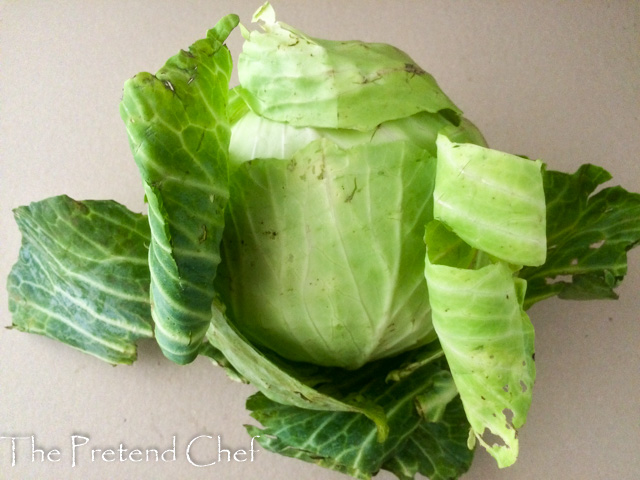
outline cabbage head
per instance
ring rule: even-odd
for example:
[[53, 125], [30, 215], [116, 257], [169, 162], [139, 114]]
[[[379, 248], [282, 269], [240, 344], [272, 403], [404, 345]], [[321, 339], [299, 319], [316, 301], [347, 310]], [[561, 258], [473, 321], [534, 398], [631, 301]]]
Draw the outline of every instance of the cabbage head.
[[292, 360], [355, 369], [375, 359], [391, 356], [432, 342], [436, 337], [432, 324], [428, 291], [424, 273], [424, 228], [433, 218], [433, 193], [436, 175], [436, 139], [440, 130], [460, 142], [483, 143], [479, 133], [458, 111], [433, 80], [404, 53], [386, 45], [316, 40], [271, 20], [263, 20], [264, 32], [249, 32], [237, 67], [241, 84], [232, 93], [237, 112], [231, 122], [229, 194], [222, 248], [224, 273], [217, 277], [219, 288], [227, 302], [229, 316], [247, 338]]

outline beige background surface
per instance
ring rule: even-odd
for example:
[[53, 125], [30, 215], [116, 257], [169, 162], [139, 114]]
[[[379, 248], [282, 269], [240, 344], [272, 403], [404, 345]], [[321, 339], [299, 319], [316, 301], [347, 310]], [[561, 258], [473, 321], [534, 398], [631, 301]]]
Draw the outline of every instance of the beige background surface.
[[[273, 1], [280, 19], [318, 37], [383, 41], [400, 47], [436, 77], [443, 89], [478, 125], [494, 148], [544, 159], [555, 169], [572, 171], [587, 161], [607, 167], [622, 186], [640, 191], [640, 11], [639, 2], [530, 2], [360, 1]], [[224, 14], [236, 11], [247, 24], [259, 1], [4, 1], [0, 13], [0, 327], [10, 326], [4, 279], [16, 258], [20, 239], [9, 210], [13, 207], [64, 192], [78, 199], [114, 199], [142, 212], [142, 190], [117, 109], [124, 80], [141, 70], [156, 71], [168, 57], [200, 37]], [[18, 444], [17, 466], [10, 467], [10, 441], [0, 439], [0, 479], [310, 479], [339, 479], [345, 476], [259, 451], [254, 462], [219, 464], [197, 469], [183, 458], [187, 442], [200, 434], [221, 435], [224, 446], [233, 449], [249, 447], [242, 423], [252, 422], [242, 404], [252, 388], [235, 384], [203, 360], [182, 368], [165, 361], [151, 343], [141, 345], [138, 362], [133, 367], [112, 367], [47, 339], [4, 329], [0, 331], [0, 435], [34, 435], [39, 446], [63, 451], [61, 462], [31, 462], [29, 440]], [[515, 467], [499, 471], [490, 457], [481, 450], [465, 479], [640, 479], [640, 251], [630, 254], [630, 274], [620, 290], [621, 300], [586, 303], [549, 301], [530, 310], [536, 332], [538, 377], [528, 423], [520, 432], [521, 454]], [[89, 437], [93, 447], [168, 448], [176, 435], [178, 459], [173, 463], [106, 463], [81, 456], [75, 469], [70, 466], [70, 439], [73, 434]], [[236, 55], [242, 42], [236, 31], [229, 46]]]

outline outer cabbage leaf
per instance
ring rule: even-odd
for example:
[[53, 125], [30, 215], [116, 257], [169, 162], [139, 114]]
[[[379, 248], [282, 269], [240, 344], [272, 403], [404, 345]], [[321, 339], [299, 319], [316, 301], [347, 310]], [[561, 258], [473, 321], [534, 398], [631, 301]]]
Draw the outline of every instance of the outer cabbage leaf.
[[500, 468], [514, 463], [518, 453], [517, 430], [524, 424], [530, 404], [535, 373], [533, 328], [523, 308], [526, 281], [514, 276], [522, 264], [541, 264], [546, 255], [545, 222], [545, 203], [540, 162], [536, 162], [475, 145], [455, 144], [442, 135], [438, 139], [438, 167], [434, 197], [434, 222], [427, 226], [425, 240], [427, 247], [424, 272], [428, 283], [433, 322], [475, 437], [496, 459]]
[[438, 86], [433, 77], [419, 67], [408, 55], [392, 46], [354, 41], [331, 41], [312, 38], [284, 24], [277, 22], [272, 8], [267, 4], [254, 15], [254, 21], [261, 21], [264, 32], [244, 32], [246, 41], [238, 61], [241, 93], [253, 111], [271, 119], [299, 126], [308, 126], [370, 130], [385, 121], [407, 117], [422, 111], [433, 112], [446, 111], [455, 123], [460, 112]]
[[600, 167], [588, 164], [582, 166], [573, 174], [547, 170], [544, 175], [544, 184], [547, 206], [547, 222], [548, 256], [544, 266], [523, 268], [520, 276], [528, 281], [525, 304], [527, 308], [536, 302], [555, 295], [567, 299], [586, 299], [617, 298], [614, 288], [622, 281], [627, 271], [626, 252], [640, 243], [640, 194], [629, 192], [618, 186], [605, 188], [595, 193], [596, 188], [610, 179], [611, 175]]
[[546, 212], [540, 162], [527, 160], [510, 154], [471, 144], [452, 143], [446, 136], [440, 135], [437, 140], [438, 156], [438, 165], [434, 195], [434, 217], [451, 227], [461, 238], [474, 247], [516, 265], [540, 265], [544, 263], [546, 254], [545, 227]]
[[432, 393], [435, 383], [450, 374], [436, 362], [422, 366], [397, 382], [386, 383], [384, 373], [389, 367], [384, 360], [369, 365], [351, 376], [343, 377], [332, 388], [337, 390], [356, 391], [359, 395], [383, 407], [388, 419], [389, 435], [384, 442], [377, 441], [375, 428], [364, 416], [346, 412], [323, 412], [282, 405], [269, 400], [261, 394], [253, 395], [247, 402], [247, 407], [264, 427], [246, 426], [251, 435], [260, 435], [259, 443], [269, 450], [345, 473], [356, 478], [369, 479], [381, 469], [391, 470], [401, 478], [412, 478], [416, 472], [431, 474], [436, 478], [445, 478], [444, 474], [456, 477], [468, 469], [473, 453], [467, 446], [469, 426], [460, 407], [447, 408], [460, 400], [451, 401], [457, 394], [454, 387], [452, 395], [431, 395], [431, 402], [442, 413], [435, 418], [425, 419], [416, 407], [418, 397]]
[[136, 357], [136, 342], [142, 338], [151, 338], [153, 334], [149, 300], [149, 272], [147, 264], [147, 247], [150, 237], [148, 221], [144, 215], [133, 213], [114, 201], [76, 201], [66, 196], [58, 196], [17, 208], [14, 213], [22, 235], [22, 245], [18, 262], [14, 266], [8, 278], [9, 308], [13, 315], [13, 327], [26, 332], [41, 334], [65, 343], [110, 363], [132, 363]]
[[204, 342], [201, 346], [199, 354], [208, 358], [216, 366], [223, 368], [228, 377], [232, 380], [241, 383], [250, 383], [231, 363], [224, 355], [221, 350], [217, 348], [208, 342]]
[[143, 178], [152, 235], [149, 257], [152, 309], [156, 338], [165, 355], [177, 363], [188, 363], [196, 357], [210, 322], [211, 303], [214, 297], [213, 282], [220, 259], [219, 246], [224, 225], [224, 210], [229, 195], [227, 181], [228, 148], [230, 134], [227, 116], [228, 83], [232, 65], [230, 53], [223, 44], [229, 33], [238, 23], [238, 16], [230, 15], [221, 20], [203, 39], [196, 42], [189, 49], [171, 58], [155, 76], [147, 73], [138, 74], [126, 83], [121, 108], [121, 115], [126, 124], [132, 152]]
[[212, 308], [212, 321], [207, 336], [210, 343], [221, 352], [237, 373], [244, 379], [260, 390], [264, 395], [273, 401], [284, 405], [323, 411], [355, 412], [364, 416], [377, 433], [377, 439], [381, 440], [387, 437], [388, 433], [387, 419], [379, 406], [371, 402], [364, 402], [353, 399], [349, 401], [342, 401], [332, 396], [324, 394], [303, 382], [298, 377], [295, 366], [280, 360], [274, 355], [268, 355], [262, 352], [245, 340], [224, 315], [223, 308], [217, 301]]
[[468, 448], [467, 442], [469, 433], [466, 415], [459, 396], [446, 405], [441, 405], [446, 408], [441, 418], [436, 421], [421, 421], [418, 426], [410, 435], [401, 448], [396, 449], [392, 457], [385, 461], [382, 468], [391, 471], [401, 480], [413, 480], [416, 474], [420, 474], [432, 480], [450, 480], [458, 478], [469, 469], [475, 450]]
[[[479, 441], [497, 460], [500, 467], [508, 466], [516, 460], [518, 452], [517, 431], [524, 423], [530, 404], [535, 372], [534, 357], [534, 331], [528, 317], [523, 310], [524, 281], [515, 279], [507, 263], [499, 262], [475, 270], [431, 263], [427, 255], [425, 273], [429, 287], [434, 325], [474, 433]], [[494, 443], [484, 431], [488, 430], [502, 440]]]

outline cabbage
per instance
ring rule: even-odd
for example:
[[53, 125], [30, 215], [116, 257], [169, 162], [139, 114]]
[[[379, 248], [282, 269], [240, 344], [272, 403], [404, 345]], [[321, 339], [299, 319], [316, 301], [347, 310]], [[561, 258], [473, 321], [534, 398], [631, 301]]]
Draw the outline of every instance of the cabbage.
[[515, 463], [518, 453], [517, 431], [525, 424], [535, 383], [534, 331], [526, 311], [535, 302], [557, 295], [563, 298], [611, 298], [626, 273], [626, 252], [640, 242], [640, 195], [615, 187], [595, 189], [610, 178], [602, 168], [587, 164], [573, 175], [548, 170], [544, 163], [489, 148], [478, 130], [429, 75], [406, 54], [389, 45], [315, 39], [277, 20], [268, 3], [254, 15], [262, 30], [240, 28], [245, 41], [237, 66], [240, 85], [230, 89], [232, 58], [224, 43], [240, 19], [227, 15], [202, 39], [172, 58], [154, 75], [142, 72], [126, 82], [120, 109], [148, 202], [148, 215], [135, 214], [113, 201], [77, 201], [61, 195], [18, 208], [14, 215], [24, 237], [19, 258], [9, 277], [8, 288], [14, 328], [51, 337], [111, 363], [132, 363], [139, 339], [154, 337], [166, 358], [185, 365], [201, 354], [226, 370], [232, 379], [252, 384], [259, 391], [247, 400], [247, 407], [260, 425], [246, 428], [266, 449], [365, 479], [384, 469], [405, 480], [420, 474], [433, 478], [457, 478], [469, 468], [476, 443], [482, 445], [502, 467]]

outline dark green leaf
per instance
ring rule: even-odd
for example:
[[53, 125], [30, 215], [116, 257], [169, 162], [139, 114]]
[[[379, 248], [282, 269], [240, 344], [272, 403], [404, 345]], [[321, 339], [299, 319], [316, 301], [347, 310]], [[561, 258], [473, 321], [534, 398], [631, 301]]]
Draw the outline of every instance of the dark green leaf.
[[222, 43], [238, 22], [237, 16], [231, 15], [224, 18], [202, 39], [170, 59], [155, 75], [141, 73], [126, 82], [121, 107], [121, 115], [126, 124], [131, 148], [143, 179], [149, 211], [152, 239], [149, 254], [149, 266], [151, 273], [151, 292], [156, 338], [164, 354], [177, 363], [188, 363], [195, 358], [210, 323], [211, 306], [214, 296], [213, 282], [220, 259], [219, 249], [224, 223], [224, 209], [228, 200], [227, 167], [230, 132], [227, 116], [228, 87], [232, 64], [230, 53]]
[[[419, 368], [399, 381], [389, 384], [383, 375], [374, 376], [372, 371], [356, 372], [353, 379], [344, 379], [333, 390], [351, 391], [350, 397], [360, 397], [362, 402], [371, 402], [379, 405], [385, 410], [390, 433], [384, 442], [378, 441], [375, 425], [362, 414], [347, 412], [324, 412], [283, 405], [270, 400], [260, 393], [249, 398], [246, 407], [252, 411], [252, 416], [263, 425], [264, 429], [253, 426], [246, 426], [251, 436], [260, 435], [258, 441], [266, 449], [348, 474], [356, 478], [369, 479], [382, 468], [394, 471], [415, 469], [413, 473], [429, 470], [417, 456], [416, 449], [425, 448], [431, 459], [438, 465], [466, 465], [459, 473], [467, 469], [471, 459], [471, 452], [466, 452], [462, 455], [457, 450], [458, 446], [466, 449], [469, 427], [462, 412], [453, 416], [447, 412], [442, 419], [443, 424], [428, 422], [421, 417], [416, 406], [419, 396], [428, 393], [443, 373], [449, 374], [436, 363], [430, 363]], [[400, 456], [410, 438], [415, 447], [410, 447], [409, 453]], [[451, 401], [451, 396], [441, 395], [439, 400], [445, 405]], [[450, 434], [449, 428], [456, 433], [450, 438], [439, 438], [443, 433]], [[448, 458], [451, 452], [457, 458]], [[438, 396], [433, 396], [430, 400], [435, 401]]]
[[550, 170], [545, 172], [544, 184], [547, 207], [547, 260], [544, 265], [537, 267], [525, 267], [520, 275], [528, 281], [525, 308], [545, 298], [557, 295], [561, 298], [574, 299], [589, 299], [618, 298], [614, 290], [627, 273], [626, 253], [640, 242], [640, 194], [629, 192], [618, 186], [605, 188], [595, 193], [597, 187], [611, 178], [610, 174], [600, 167], [588, 164], [582, 166], [573, 175]]
[[421, 422], [402, 447], [396, 450], [393, 456], [383, 465], [384, 469], [392, 472], [401, 480], [411, 480], [418, 473], [432, 480], [449, 480], [458, 478], [470, 468], [474, 452], [467, 447], [469, 427], [459, 396], [447, 405], [443, 418], [437, 422]]
[[58, 196], [15, 209], [15, 217], [23, 237], [19, 259], [8, 277], [9, 307], [13, 315], [13, 326], [22, 331], [41, 334], [56, 339], [111, 363], [132, 363], [136, 357], [136, 343], [138, 339], [153, 337], [149, 298], [149, 273], [147, 259], [150, 236], [148, 222], [145, 216], [128, 211], [124, 206], [112, 201], [92, 201], [78, 202], [66, 196]]

